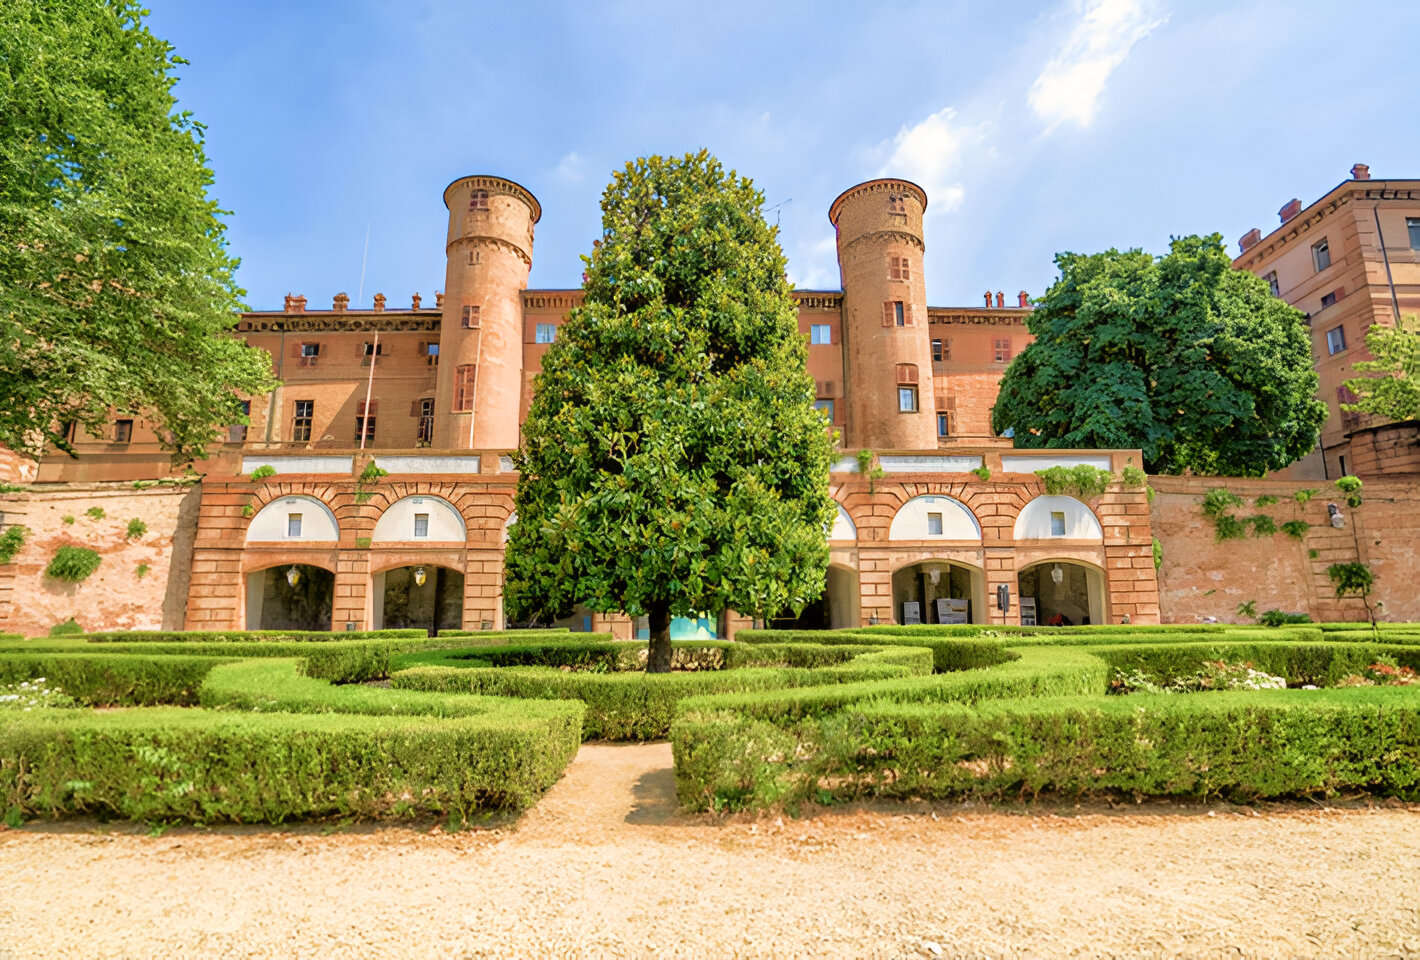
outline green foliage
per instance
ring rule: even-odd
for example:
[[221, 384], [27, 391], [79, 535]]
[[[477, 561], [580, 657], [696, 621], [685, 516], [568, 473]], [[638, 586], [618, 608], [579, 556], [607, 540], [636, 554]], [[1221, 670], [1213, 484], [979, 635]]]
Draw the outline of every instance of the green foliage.
[[1279, 502], [1279, 497], [1268, 494], [1263, 494], [1255, 498], [1253, 506], [1262, 507], [1274, 505]]
[[146, 479], [139, 479], [132, 482], [133, 489], [146, 489], [161, 486], [186, 486], [199, 483], [202, 479], [201, 475], [194, 472], [190, 472], [181, 476]]
[[1145, 486], [1147, 479], [1147, 473], [1142, 469], [1129, 464], [1124, 467], [1121, 472], [1122, 481], [1125, 486], [1134, 487]]
[[1314, 397], [1318, 390], [1309, 337], [1299, 311], [1271, 295], [1265, 280], [1233, 268], [1219, 235], [1174, 238], [1168, 254], [1157, 259], [1139, 250], [1057, 255], [1060, 277], [1040, 299], [1026, 323], [1035, 340], [1008, 366], [992, 416], [992, 430], [999, 434], [1012, 427], [1017, 447], [1141, 448], [1147, 472], [1258, 476], [1290, 464], [1313, 448], [1327, 408]]
[[0, 482], [0, 494], [24, 493], [28, 488], [24, 485]]
[[1283, 522], [1280, 526], [1281, 530], [1289, 536], [1298, 540], [1304, 540], [1310, 528], [1310, 524], [1303, 520], [1290, 520]]
[[1305, 505], [1320, 491], [1313, 488], [1307, 488], [1296, 491], [1293, 495], [1295, 502], [1299, 505]]
[[1275, 534], [1278, 530], [1278, 526], [1274, 519], [1268, 515], [1262, 514], [1256, 514], [1243, 519], [1244, 523], [1251, 525], [1253, 537], [1269, 536]]
[[144, 535], [148, 529], [147, 524], [142, 520], [138, 518], [132, 518], [128, 523], [126, 529], [126, 535], [127, 539], [135, 539]]
[[571, 315], [543, 359], [516, 462], [519, 473], [516, 506], [519, 522], [510, 530], [504, 603], [512, 619], [561, 615], [579, 603], [594, 611], [618, 610], [652, 616], [653, 642], [670, 616], [731, 609], [763, 616], [801, 607], [822, 592], [828, 557], [826, 537], [836, 509], [827, 492], [832, 441], [812, 403], [814, 392], [776, 232], [761, 217], [763, 194], [703, 152], [677, 159], [651, 157], [626, 164], [602, 196], [603, 237], [586, 260], [585, 301]]
[[1319, 551], [1314, 548], [1308, 550], [1308, 559], [1317, 559], [1319, 556]]
[[372, 537], [356, 537], [356, 545], [357, 549], [369, 549], [372, 543]]
[[1353, 509], [1360, 507], [1363, 501], [1360, 491], [1363, 486], [1363, 482], [1355, 476], [1349, 475], [1337, 479], [1334, 484], [1340, 492], [1344, 494], [1347, 505]]
[[1278, 609], [1266, 610], [1258, 619], [1262, 625], [1273, 628], [1311, 622], [1311, 618], [1305, 613], [1286, 612]]
[[1367, 350], [1373, 359], [1355, 362], [1353, 366], [1359, 372], [1377, 374], [1381, 376], [1348, 379], [1344, 384], [1357, 398], [1355, 402], [1341, 405], [1344, 411], [1373, 414], [1399, 421], [1420, 418], [1420, 319], [1412, 315], [1403, 317], [1397, 328], [1374, 323], [1368, 330], [1365, 340]]
[[1092, 498], [1103, 493], [1113, 479], [1113, 475], [1108, 471], [1084, 463], [1073, 467], [1056, 466], [1034, 471], [1042, 480], [1048, 495], [1071, 494], [1084, 499]]
[[1366, 597], [1374, 587], [1374, 573], [1367, 564], [1356, 562], [1334, 564], [1328, 567], [1327, 574], [1335, 587], [1337, 599], [1352, 595]]
[[1225, 488], [1211, 488], [1205, 495], [1202, 502], [1202, 509], [1206, 516], [1216, 518], [1234, 507], [1241, 506], [1243, 502], [1242, 498]]
[[258, 482], [272, 476], [276, 475], [277, 472], [274, 466], [269, 464], [264, 464], [255, 468], [248, 477], [251, 482]]
[[71, 617], [67, 620], [53, 625], [48, 632], [48, 637], [58, 637], [82, 635], [84, 631], [74, 618]]
[[103, 507], [99, 506], [95, 506], [88, 508], [85, 512], [86, 515], [93, 519], [102, 519], [106, 517], [106, 513]]
[[1163, 558], [1163, 548], [1161, 543], [1157, 537], [1152, 538], [1152, 556], [1155, 569], [1158, 570], [1161, 566]]
[[142, 24], [143, 9], [131, 2], [92, 3], [87, 0], [15, 0], [0, 6], [0, 312], [0, 445], [39, 457], [50, 444], [68, 451], [67, 422], [98, 432], [117, 409], [150, 420], [178, 460], [204, 455], [220, 425], [243, 422], [238, 394], [259, 395], [272, 388], [270, 356], [230, 334], [241, 305], [218, 206], [206, 193], [213, 179], [204, 156], [202, 126], [178, 106], [172, 91], [181, 58]]
[[148, 658], [115, 653], [6, 653], [0, 656], [0, 682], [41, 677], [56, 685], [81, 705], [94, 707], [141, 706], [168, 704], [192, 706], [198, 702], [198, 689], [209, 669], [225, 661], [219, 657], [197, 656], [165, 656]]
[[46, 568], [45, 573], [46, 577], [73, 583], [81, 582], [89, 577], [100, 565], [102, 558], [98, 552], [89, 548], [66, 545], [58, 549]]
[[379, 479], [388, 475], [388, 471], [379, 467], [372, 458], [365, 465], [358, 477], [358, 482], [362, 484], [378, 482]]
[[249, 518], [253, 516], [255, 512], [255, 507], [253, 502], [249, 501], [242, 506], [241, 515], [244, 518]]
[[24, 525], [14, 524], [7, 528], [0, 536], [0, 564], [6, 564], [11, 563], [26, 541], [29, 531]]
[[135, 568], [135, 578], [142, 579], [150, 572], [151, 568], [149, 564], [145, 563], [139, 563]]
[[1241, 617], [1251, 620], [1256, 620], [1258, 617], [1255, 604], [1255, 600], [1250, 600], [1243, 603], [1239, 603], [1236, 609], [1237, 614]]
[[61, 522], [66, 525], [73, 525], [76, 518], [72, 515], [63, 515], [61, 518]]
[[983, 464], [969, 472], [976, 476], [980, 481], [985, 482], [989, 481], [991, 474], [990, 468]]

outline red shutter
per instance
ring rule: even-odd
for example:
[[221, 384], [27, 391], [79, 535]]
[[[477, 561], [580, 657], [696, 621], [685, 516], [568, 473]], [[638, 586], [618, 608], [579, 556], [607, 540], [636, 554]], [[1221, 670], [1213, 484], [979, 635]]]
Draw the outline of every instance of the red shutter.
[[892, 301], [888, 301], [884, 303], [883, 326], [888, 327], [894, 326], [894, 310]]
[[419, 400], [411, 401], [410, 414], [411, 417], [416, 417], [420, 415], [419, 404]]
[[901, 278], [904, 282], [910, 280], [910, 267], [908, 258], [902, 257], [900, 260], [900, 266]]
[[897, 380], [899, 384], [905, 385], [909, 385], [918, 383], [918, 378], [917, 369], [916, 364], [902, 363], [897, 365]]

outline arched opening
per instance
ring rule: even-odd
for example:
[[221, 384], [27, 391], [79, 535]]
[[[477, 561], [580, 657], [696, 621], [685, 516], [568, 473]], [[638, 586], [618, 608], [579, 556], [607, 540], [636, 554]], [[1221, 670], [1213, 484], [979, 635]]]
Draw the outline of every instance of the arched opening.
[[908, 500], [895, 513], [889, 531], [889, 540], [953, 540], [979, 542], [982, 538], [980, 525], [972, 511], [964, 504], [954, 498], [943, 495], [921, 495]]
[[266, 504], [252, 518], [247, 528], [245, 539], [249, 542], [333, 542], [339, 540], [339, 525], [331, 509], [323, 502], [314, 497], [306, 495], [292, 495], [278, 498]]
[[323, 568], [307, 564], [295, 563], [252, 572], [247, 575], [246, 630], [302, 630], [327, 631], [331, 629], [334, 588], [334, 573]]
[[432, 636], [442, 630], [462, 629], [464, 596], [464, 575], [458, 570], [427, 564], [400, 567], [376, 573], [373, 578], [373, 621], [376, 629], [428, 629]]
[[1107, 622], [1104, 573], [1095, 567], [1065, 560], [1048, 560], [1023, 568], [1018, 575], [1018, 595], [1023, 625], [1063, 625], [1102, 624]]
[[834, 564], [828, 567], [824, 591], [821, 596], [809, 603], [797, 617], [789, 616], [773, 619], [769, 626], [774, 629], [814, 630], [819, 629], [841, 629], [859, 626], [859, 579], [857, 571], [851, 568]]
[[945, 560], [927, 560], [904, 567], [893, 573], [892, 580], [894, 616], [898, 624], [921, 623], [986, 623], [985, 575], [977, 568]]
[[426, 541], [463, 543], [467, 537], [466, 523], [456, 507], [445, 499], [430, 495], [406, 496], [387, 507], [377, 521], [372, 533], [372, 542], [415, 542]]

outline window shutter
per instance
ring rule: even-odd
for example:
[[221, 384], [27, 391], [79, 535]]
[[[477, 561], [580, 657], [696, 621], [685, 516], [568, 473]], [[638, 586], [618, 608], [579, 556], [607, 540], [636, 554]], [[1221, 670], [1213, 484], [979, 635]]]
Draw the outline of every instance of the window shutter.
[[300, 342], [293, 342], [290, 349], [290, 357], [294, 359], [301, 359], [304, 345]]
[[910, 385], [918, 383], [917, 368], [915, 364], [905, 363], [897, 364], [897, 382], [901, 385]]
[[900, 270], [901, 278], [904, 282], [910, 280], [910, 267], [908, 257], [900, 257]]
[[908, 302], [904, 302], [903, 308], [904, 314], [904, 326], [910, 326], [914, 325], [914, 316], [913, 305]]
[[893, 281], [901, 280], [898, 258], [894, 256], [889, 258], [889, 279]]
[[357, 416], [378, 416], [378, 401], [371, 400], [368, 404], [362, 401], [357, 403]]
[[416, 417], [420, 415], [420, 401], [417, 399], [411, 402], [410, 413], [410, 417]]
[[882, 325], [886, 327], [890, 327], [894, 326], [894, 310], [892, 301], [884, 302], [883, 317], [883, 321]]

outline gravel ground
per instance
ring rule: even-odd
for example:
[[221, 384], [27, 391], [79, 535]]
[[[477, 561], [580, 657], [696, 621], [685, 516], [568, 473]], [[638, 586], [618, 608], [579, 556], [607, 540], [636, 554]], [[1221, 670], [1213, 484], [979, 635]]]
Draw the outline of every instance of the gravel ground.
[[0, 958], [280, 957], [285, 958], [666, 957], [1420, 957], [1420, 807], [1268, 805], [1255, 810], [1221, 805], [1063, 806], [998, 809], [978, 805], [898, 806], [826, 811], [799, 820], [743, 817], [722, 821], [674, 815], [669, 746], [585, 745], [563, 780], [518, 823], [445, 835], [438, 827], [173, 830], [157, 838], [78, 820], [0, 832]]

